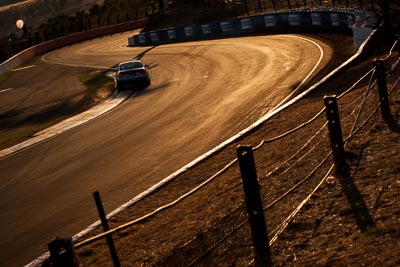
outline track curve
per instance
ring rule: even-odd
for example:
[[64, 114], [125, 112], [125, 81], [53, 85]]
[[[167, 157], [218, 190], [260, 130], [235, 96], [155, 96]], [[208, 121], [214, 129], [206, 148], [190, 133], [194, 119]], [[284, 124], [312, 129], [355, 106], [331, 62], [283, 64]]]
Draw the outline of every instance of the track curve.
[[[46, 250], [46, 244], [55, 236], [72, 236], [97, 219], [96, 212], [91, 196], [91, 191], [100, 190], [107, 211], [111, 211], [174, 171], [246, 127], [276, 106], [308, 75], [320, 58], [320, 48], [311, 42], [287, 35], [248, 37], [172, 44], [155, 47], [126, 48], [127, 33], [74, 45], [57, 50], [44, 57], [46, 64], [66, 64], [78, 66], [97, 66], [109, 68], [121, 61], [138, 57], [151, 66], [152, 85], [118, 107], [114, 112], [25, 150], [0, 160], [1, 179], [0, 194], [1, 198], [0, 207], [2, 236], [0, 261], [12, 263], [9, 266], [19, 266], [28, 262]], [[325, 54], [319, 69], [328, 62], [331, 51], [328, 46], [318, 42]]]

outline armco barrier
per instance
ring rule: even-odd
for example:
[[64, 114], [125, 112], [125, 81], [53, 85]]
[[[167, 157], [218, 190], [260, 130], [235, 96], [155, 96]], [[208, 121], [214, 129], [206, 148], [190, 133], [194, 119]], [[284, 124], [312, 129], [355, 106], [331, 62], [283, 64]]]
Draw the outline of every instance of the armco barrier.
[[143, 19], [141, 20], [133, 21], [110, 26], [78, 33], [55, 39], [29, 48], [25, 50], [14, 56], [0, 65], [0, 75], [12, 70], [35, 56], [54, 50], [61, 47], [80, 42], [100, 37], [117, 33], [136, 29], [144, 27], [146, 24], [148, 19]]
[[158, 45], [160, 44], [211, 38], [218, 38], [258, 32], [259, 33], [283, 31], [290, 29], [294, 29], [307, 31], [318, 30], [340, 30], [353, 31], [355, 51], [359, 47], [370, 34], [378, 23], [378, 19], [373, 11], [350, 9], [331, 9], [327, 10], [319, 9], [313, 9], [311, 10], [298, 10], [283, 12], [267, 13], [259, 15], [236, 19], [232, 19], [182, 27], [163, 29], [158, 31], [146, 32], [128, 38], [128, 42], [129, 46], [139, 46]]

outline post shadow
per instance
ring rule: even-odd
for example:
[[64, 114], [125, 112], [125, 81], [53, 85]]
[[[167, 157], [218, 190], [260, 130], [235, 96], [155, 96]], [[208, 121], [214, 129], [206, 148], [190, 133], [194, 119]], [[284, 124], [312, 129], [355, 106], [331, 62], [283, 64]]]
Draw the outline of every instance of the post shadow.
[[342, 187], [342, 190], [350, 206], [356, 220], [356, 222], [361, 231], [364, 232], [370, 228], [376, 227], [372, 217], [369, 213], [361, 193], [358, 189], [354, 182], [354, 178], [352, 177], [346, 161], [346, 153], [345, 153], [340, 120], [338, 109], [336, 96], [325, 96], [324, 101], [326, 109], [326, 113], [328, 122], [328, 127], [331, 146], [335, 168], [335, 175], [338, 179]]
[[342, 187], [342, 190], [351, 208], [351, 211], [361, 232], [366, 232], [367, 230], [376, 226], [373, 219], [368, 210], [361, 193], [354, 182], [354, 179], [351, 174], [348, 166], [346, 162], [340, 169], [336, 170], [336, 175]]
[[386, 114], [382, 115], [383, 120], [385, 121], [391, 131], [398, 133], [400, 133], [400, 127], [395, 117], [390, 113], [388, 114]]
[[384, 65], [384, 61], [382, 60], [375, 60], [376, 78], [377, 83], [378, 87], [379, 99], [380, 103], [381, 115], [383, 119], [387, 124], [392, 131], [396, 132], [400, 132], [399, 126], [396, 120], [393, 116], [390, 107], [388, 92], [387, 87], [386, 75]]

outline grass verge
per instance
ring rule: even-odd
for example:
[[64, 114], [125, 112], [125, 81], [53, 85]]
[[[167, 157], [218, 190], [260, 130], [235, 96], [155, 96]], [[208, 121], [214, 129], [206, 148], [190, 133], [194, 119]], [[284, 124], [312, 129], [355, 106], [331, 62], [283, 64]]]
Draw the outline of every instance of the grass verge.
[[[83, 73], [79, 76], [79, 80], [86, 86], [87, 90], [84, 91], [80, 100], [70, 104], [57, 107], [58, 108], [49, 109], [45, 112], [40, 112], [36, 115], [31, 116], [32, 119], [27, 121], [24, 117], [20, 123], [16, 122], [16, 127], [4, 134], [0, 135], [0, 149], [5, 149], [29, 139], [36, 133], [60, 122], [68, 118], [78, 114], [90, 108], [101, 101], [109, 97], [115, 89], [114, 80], [104, 72], [94, 71], [96, 72], [87, 72]], [[5, 79], [13, 74], [8, 73], [0, 76], [0, 79]], [[37, 119], [37, 117], [42, 117], [41, 119]]]

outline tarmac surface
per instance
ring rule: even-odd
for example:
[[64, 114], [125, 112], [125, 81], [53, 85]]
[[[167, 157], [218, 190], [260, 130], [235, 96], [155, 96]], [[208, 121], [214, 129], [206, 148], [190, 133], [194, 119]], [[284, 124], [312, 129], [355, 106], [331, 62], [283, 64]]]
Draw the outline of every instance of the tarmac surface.
[[[128, 35], [121, 34], [59, 49], [45, 56], [45, 62], [28, 70], [37, 74], [14, 80], [15, 84], [0, 84], [1, 88], [17, 88], [6, 92], [2, 96], [0, 106], [7, 107], [7, 101], [14, 103], [13, 111], [19, 109], [14, 97], [25, 100], [19, 103], [30, 103], [44, 99], [51, 93], [68, 96], [74, 86], [65, 87], [66, 82], [61, 79], [49, 79], [52, 68], [64, 69], [68, 73], [83, 66], [112, 67], [120, 61], [139, 58], [149, 65], [152, 78], [151, 86], [126, 99], [127, 95], [116, 95], [100, 105], [102, 116], [83, 114], [78, 127], [72, 122], [37, 135], [45, 138], [39, 141], [3, 155], [0, 159], [1, 184], [0, 189], [0, 214], [3, 219], [1, 223], [0, 260], [12, 266], [20, 266], [27, 263], [47, 250], [47, 244], [56, 236], [72, 236], [97, 220], [96, 209], [90, 193], [99, 189], [107, 212], [113, 210], [183, 166], [245, 128], [277, 106], [301, 84], [329, 61], [331, 51], [329, 47], [316, 41], [287, 35], [248, 37], [175, 44], [153, 47], [131, 48], [125, 46]], [[37, 92], [27, 91], [37, 87]]]

